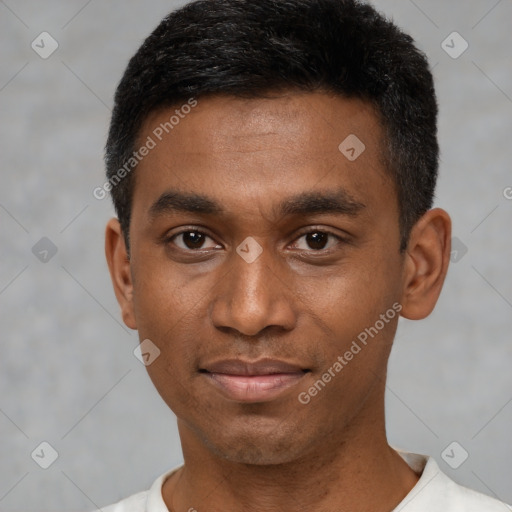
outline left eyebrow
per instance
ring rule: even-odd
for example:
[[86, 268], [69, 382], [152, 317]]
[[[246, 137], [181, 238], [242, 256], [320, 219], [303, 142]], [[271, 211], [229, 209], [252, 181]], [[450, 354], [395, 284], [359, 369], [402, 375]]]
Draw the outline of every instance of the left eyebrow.
[[345, 189], [340, 189], [332, 192], [307, 192], [294, 196], [283, 201], [280, 205], [278, 210], [281, 216], [292, 215], [300, 215], [323, 214], [336, 213], [351, 216], [355, 216], [367, 206], [353, 198]]

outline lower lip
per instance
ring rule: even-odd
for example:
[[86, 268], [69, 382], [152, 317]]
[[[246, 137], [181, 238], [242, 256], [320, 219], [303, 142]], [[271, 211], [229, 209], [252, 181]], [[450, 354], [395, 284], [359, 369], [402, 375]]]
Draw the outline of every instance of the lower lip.
[[266, 402], [276, 398], [286, 390], [296, 385], [304, 376], [305, 372], [299, 372], [295, 373], [289, 373], [262, 375], [247, 376], [233, 375], [214, 373], [205, 373], [204, 375], [208, 377], [211, 383], [228, 399], [240, 402]]

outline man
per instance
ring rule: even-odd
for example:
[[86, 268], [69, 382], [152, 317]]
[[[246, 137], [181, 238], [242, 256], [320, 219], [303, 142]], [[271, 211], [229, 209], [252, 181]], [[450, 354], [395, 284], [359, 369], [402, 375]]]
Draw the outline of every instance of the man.
[[107, 224], [105, 252], [125, 325], [138, 330], [148, 372], [160, 395], [177, 416], [185, 464], [159, 478], [150, 489], [104, 510], [109, 512], [334, 511], [508, 511], [508, 505], [459, 486], [442, 473], [432, 458], [393, 450], [386, 441], [384, 406], [386, 368], [399, 316], [420, 320], [431, 313], [443, 286], [450, 255], [450, 218], [443, 209], [431, 209], [438, 167], [437, 108], [432, 77], [425, 58], [414, 46], [412, 39], [366, 4], [347, 0], [203, 0], [191, 3], [165, 18], [132, 59], [117, 90], [106, 154], [108, 182], [118, 216]]

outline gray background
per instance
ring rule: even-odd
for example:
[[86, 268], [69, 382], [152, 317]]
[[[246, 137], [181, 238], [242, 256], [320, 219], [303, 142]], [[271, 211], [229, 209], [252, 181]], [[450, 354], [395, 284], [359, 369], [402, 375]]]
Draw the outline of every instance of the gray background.
[[[0, 184], [0, 390], [0, 511], [52, 511], [91, 510], [148, 487], [157, 475], [182, 461], [174, 417], [153, 389], [143, 366], [132, 354], [138, 337], [122, 325], [103, 257], [103, 226], [113, 212], [109, 200], [99, 201], [92, 197], [93, 188], [103, 183], [102, 154], [115, 87], [131, 55], [163, 16], [180, 3], [170, 1], [0, 0]], [[512, 77], [510, 62], [512, 1], [379, 0], [376, 5], [412, 34], [433, 65], [441, 111], [439, 124], [442, 159], [437, 205], [447, 208], [454, 219], [454, 234], [467, 249], [458, 253], [436, 311], [425, 322], [401, 322], [390, 365], [387, 405], [387, 419], [390, 442], [397, 447], [433, 455], [445, 471], [457, 481], [511, 503], [512, 345], [509, 340], [512, 326], [511, 226], [512, 203], [503, 193], [511, 185]], [[31, 49], [31, 41], [46, 30], [60, 43], [56, 52], [44, 61]], [[36, 464], [30, 454], [44, 440], [58, 450], [59, 458], [45, 471]], [[444, 449], [456, 440], [470, 457], [455, 471], [441, 457]], [[470, 44], [468, 50], [455, 60], [440, 45], [455, 30]], [[43, 236], [49, 238], [59, 251], [46, 262], [39, 261], [31, 249]], [[456, 447], [452, 459], [461, 460], [462, 448]]]

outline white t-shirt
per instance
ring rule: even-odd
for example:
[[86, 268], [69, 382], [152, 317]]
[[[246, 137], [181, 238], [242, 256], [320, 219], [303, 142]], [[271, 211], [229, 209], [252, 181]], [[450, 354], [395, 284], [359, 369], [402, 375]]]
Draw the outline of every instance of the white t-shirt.
[[[421, 473], [421, 477], [411, 491], [392, 512], [510, 512], [512, 508], [504, 503], [480, 493], [457, 484], [441, 471], [434, 459], [428, 456], [410, 453], [396, 450], [407, 463], [417, 474]], [[169, 512], [162, 497], [162, 486], [166, 479], [180, 468], [176, 468], [158, 478], [149, 490], [134, 495], [118, 503], [102, 509], [103, 512]]]

